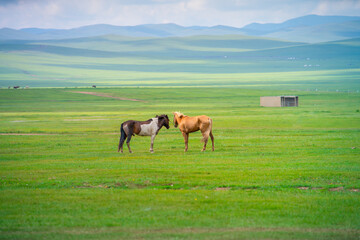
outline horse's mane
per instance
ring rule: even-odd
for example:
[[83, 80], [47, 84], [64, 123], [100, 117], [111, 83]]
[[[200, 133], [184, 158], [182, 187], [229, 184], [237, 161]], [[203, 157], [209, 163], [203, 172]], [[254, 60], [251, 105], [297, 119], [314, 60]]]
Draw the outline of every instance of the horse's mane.
[[158, 119], [162, 117], [167, 118], [169, 117], [165, 114], [161, 114], [163, 115], [156, 115], [155, 118], [159, 118]]
[[183, 114], [184, 113], [178, 112], [174, 112], [175, 115], [176, 113], [179, 117], [182, 116], [187, 116]]

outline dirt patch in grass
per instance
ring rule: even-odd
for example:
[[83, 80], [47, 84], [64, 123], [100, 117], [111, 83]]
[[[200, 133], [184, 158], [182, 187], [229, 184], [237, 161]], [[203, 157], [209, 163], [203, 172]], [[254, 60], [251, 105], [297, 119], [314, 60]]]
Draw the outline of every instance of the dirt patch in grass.
[[[0, 133], [0, 137], [1, 135], [8, 136], [44, 136], [61, 135], [87, 135], [90, 133]], [[100, 133], [102, 134], [111, 135], [116, 135], [120, 133]]]
[[300, 186], [302, 187], [297, 187], [297, 189], [302, 190], [321, 190], [325, 188], [321, 187], [312, 187]]
[[311, 228], [271, 227], [245, 227], [223, 228], [197, 228], [193, 227], [179, 228], [174, 228], [170, 229], [166, 228], [138, 229], [134, 228], [112, 227], [90, 228], [83, 228], [81, 227], [79, 228], [44, 229], [37, 231], [33, 230], [29, 232], [29, 230], [25, 229], [19, 229], [16, 231], [4, 231], [1, 233], [12, 234], [20, 234], [29, 233], [34, 234], [43, 233], [41, 234], [50, 233], [62, 233], [78, 235], [81, 234], [93, 234], [110, 233], [125, 232], [134, 234], [138, 235], [149, 234], [171, 234], [178, 233], [182, 234], [191, 233], [195, 234], [208, 233], [220, 233], [243, 232], [286, 232], [307, 233], [337, 233], [352, 234], [356, 237], [360, 232], [360, 230], [356, 229], [342, 229], [320, 228]]
[[93, 185], [90, 185], [86, 183], [85, 183], [81, 186], [76, 186], [76, 188], [110, 188], [110, 186], [106, 185], [95, 185], [97, 186]]
[[18, 136], [16, 135], [21, 136], [39, 136], [54, 135], [59, 135], [57, 134], [41, 133], [0, 133], [0, 135], [11, 135]]
[[108, 120], [110, 119], [64, 119], [64, 121], [99, 121]]
[[354, 192], [360, 192], [360, 189], [349, 189], [349, 191]]
[[[111, 188], [132, 189], [136, 189], [153, 188], [165, 190], [181, 190], [185, 188], [192, 190], [206, 189], [209, 190], [209, 188], [205, 186], [198, 186], [187, 188], [191, 186], [183, 186], [177, 185], [173, 183], [159, 184], [153, 183], [148, 180], [141, 183], [132, 181], [121, 182], [109, 183], [105, 183], [97, 185], [93, 185], [89, 183], [83, 183], [82, 185], [74, 186], [74, 188]], [[319, 187], [312, 187], [300, 186], [302, 187], [295, 187], [300, 190], [324, 190], [334, 192], [344, 191], [356, 192], [360, 192], [360, 189], [356, 188], [349, 189], [345, 189], [344, 187], [329, 188]], [[260, 190], [256, 187], [244, 188], [238, 188], [233, 186], [231, 187], [221, 187], [211, 188], [215, 191], [243, 190], [245, 191]], [[55, 178], [48, 178], [50, 179], [56, 179]]]
[[132, 182], [118, 182], [114, 184], [114, 187], [120, 188], [131, 189], [141, 189], [145, 188], [152, 185], [150, 183], [148, 184], [139, 184]]
[[76, 93], [92, 95], [96, 96], [103, 97], [111, 98], [120, 100], [131, 101], [145, 102], [147, 102], [142, 100], [129, 98], [122, 97], [118, 97], [112, 96], [108, 94], [103, 93], [91, 92], [76, 91], [72, 91], [72, 93]]
[[339, 187], [335, 188], [330, 188], [329, 191], [340, 191], [344, 190], [344, 187]]
[[227, 191], [231, 189], [230, 187], [218, 187], [214, 190], [217, 191]]

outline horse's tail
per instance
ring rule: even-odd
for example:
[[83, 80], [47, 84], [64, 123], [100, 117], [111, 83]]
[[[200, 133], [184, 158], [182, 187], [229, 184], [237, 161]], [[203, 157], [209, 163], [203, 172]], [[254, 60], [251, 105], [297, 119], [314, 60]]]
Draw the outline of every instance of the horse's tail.
[[210, 125], [210, 132], [209, 136], [210, 136], [212, 143], [212, 151], [214, 151], [214, 137], [212, 131], [212, 119], [210, 119], [211, 124]]
[[124, 130], [123, 128], [123, 124], [122, 122], [120, 129], [121, 134], [118, 147], [118, 151], [119, 153], [120, 149], [122, 146], [125, 140], [125, 135], [126, 135]]

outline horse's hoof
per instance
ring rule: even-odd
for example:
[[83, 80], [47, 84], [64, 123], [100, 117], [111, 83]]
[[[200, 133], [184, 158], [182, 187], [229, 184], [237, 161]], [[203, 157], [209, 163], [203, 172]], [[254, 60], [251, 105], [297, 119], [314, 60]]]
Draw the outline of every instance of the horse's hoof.
[[154, 153], [154, 151], [150, 151], [150, 153]]

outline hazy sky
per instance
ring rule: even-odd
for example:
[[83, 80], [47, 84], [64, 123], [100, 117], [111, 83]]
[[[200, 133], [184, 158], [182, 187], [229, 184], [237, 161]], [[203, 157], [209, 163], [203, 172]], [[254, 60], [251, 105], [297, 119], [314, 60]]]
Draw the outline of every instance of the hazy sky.
[[241, 27], [252, 22], [267, 23], [272, 22], [276, 23], [292, 18], [310, 14], [360, 16], [360, 0], [0, 0], [0, 28], [7, 27], [18, 29], [30, 27], [49, 28], [70, 28], [101, 23], [124, 26], [154, 23], [175, 23], [184, 26], [198, 25], [203, 26], [225, 25], [237, 27]]

